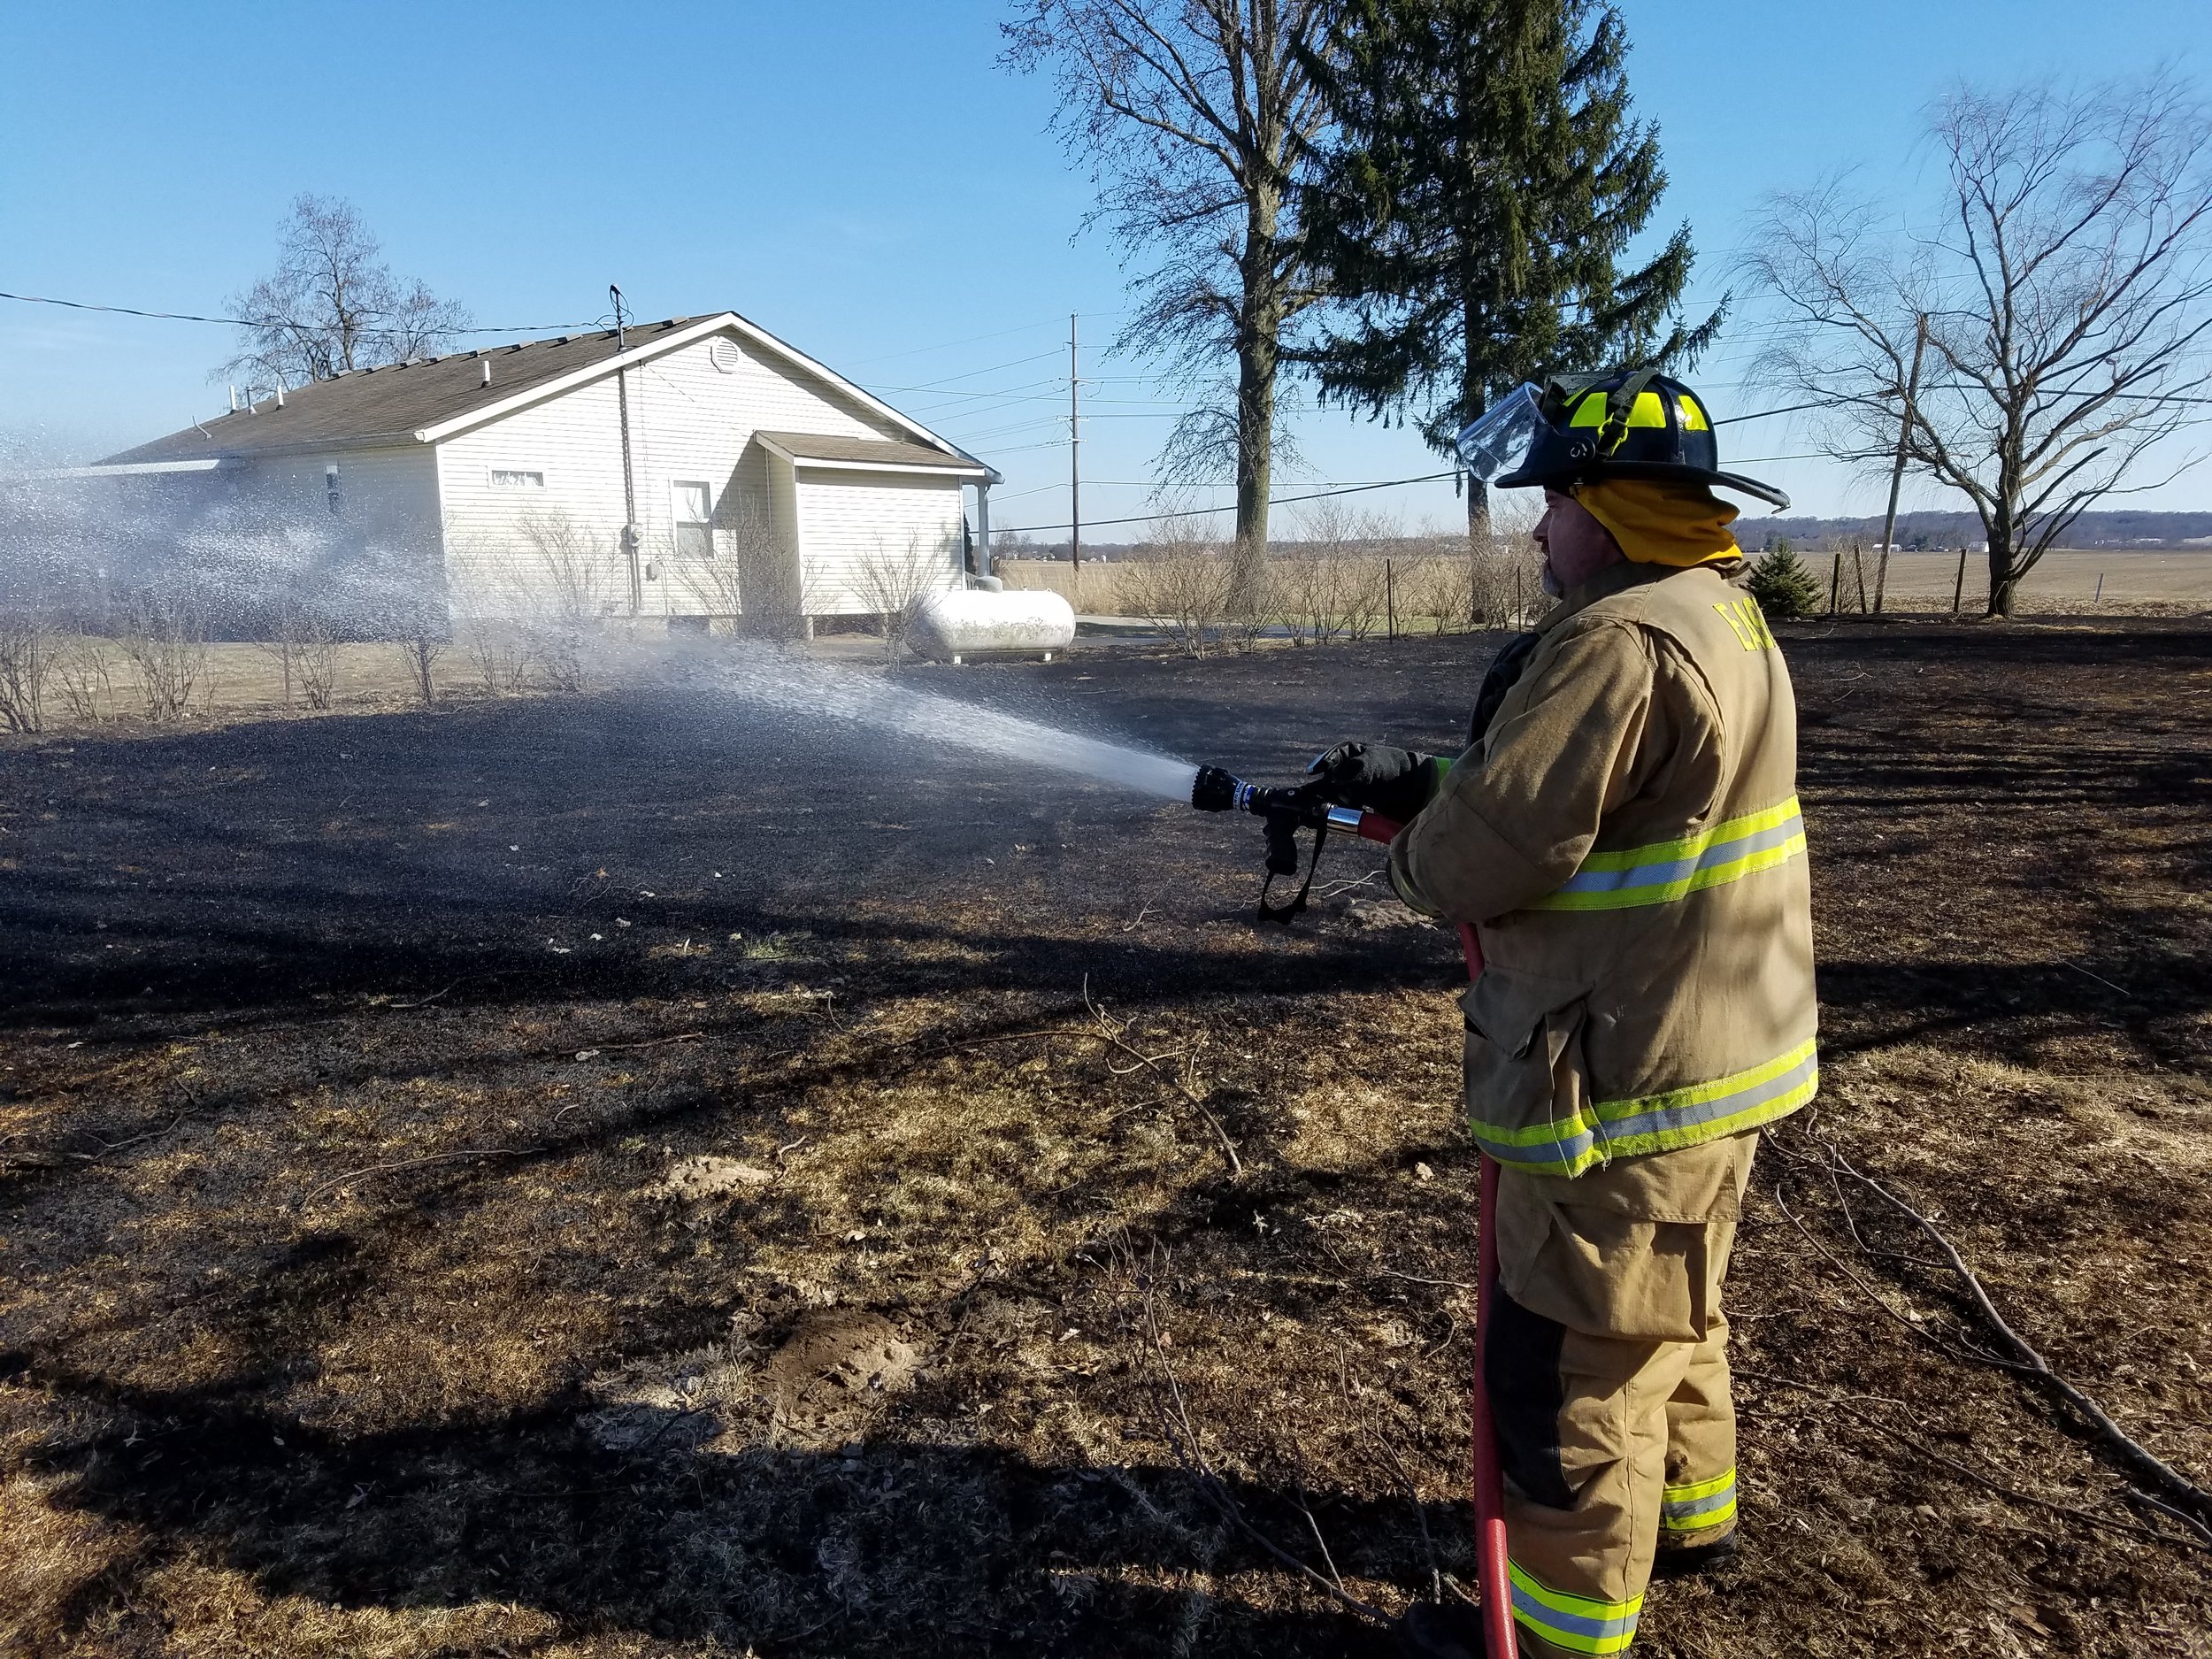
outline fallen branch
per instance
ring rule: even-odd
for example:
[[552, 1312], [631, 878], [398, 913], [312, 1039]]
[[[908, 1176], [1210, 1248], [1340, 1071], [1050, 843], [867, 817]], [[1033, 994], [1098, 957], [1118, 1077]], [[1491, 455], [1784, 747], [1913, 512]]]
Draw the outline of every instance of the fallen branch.
[[537, 1147], [515, 1148], [471, 1148], [365, 1167], [350, 1171], [321, 1184], [295, 1202], [293, 1209], [302, 1209], [324, 1193], [363, 1177], [467, 1158], [526, 1156], [544, 1149]]
[[2042, 1355], [2015, 1331], [1996, 1309], [1985, 1288], [1955, 1247], [1930, 1217], [1874, 1178], [1859, 1171], [1832, 1144], [1827, 1148], [1838, 1166], [1919, 1226], [1962, 1280], [1985, 1325], [2016, 1357], [2016, 1363], [2006, 1368], [2033, 1378], [2088, 1425], [2093, 1436], [2166, 1498], [2202, 1523], [2212, 1522], [2212, 1491], [2194, 1483], [2126, 1433], [2093, 1399], [2051, 1367]]
[[1477, 1290], [1478, 1286], [1462, 1281], [1421, 1277], [1376, 1265], [1368, 1270], [1382, 1276], [1430, 1286], [1445, 1287], [1471, 1292]]
[[1125, 1023], [1118, 1025], [1089, 995], [1087, 974], [1082, 986], [1083, 1001], [1099, 1024], [1100, 1033], [1108, 1042], [1167, 1080], [1202, 1118], [1214, 1134], [1225, 1156], [1233, 1179], [1243, 1175], [1241, 1158], [1220, 1123], [1195, 1093], [1179, 1077], [1161, 1071], [1157, 1063], [1162, 1056], [1148, 1056], [1122, 1039], [1120, 1033], [1127, 1028]]
[[1179, 1464], [1220, 1515], [1245, 1536], [1310, 1586], [1351, 1612], [1382, 1628], [1394, 1628], [1397, 1622], [1382, 1611], [1356, 1597], [1275, 1543], [1251, 1523], [1206, 1460], [1197, 1432], [1159, 1332], [1154, 1298], [1157, 1272], [1135, 1274], [1133, 1249], [1127, 1252], [1133, 1273], [1140, 1286], [1148, 1347], [1166, 1384], [1167, 1409], [1163, 1410], [1171, 1452]]
[[387, 1011], [396, 1011], [423, 1008], [436, 1002], [449, 994], [460, 982], [457, 981], [429, 996], [413, 1002], [385, 1003], [384, 1007]]
[[695, 1031], [634, 1042], [601, 1044], [595, 1051], [603, 1053], [633, 1050], [700, 1040], [707, 1033]]
[[2016, 1363], [1949, 1342], [1894, 1309], [1871, 1285], [1826, 1247], [1788, 1205], [1777, 1187], [1772, 1197], [1777, 1207], [1808, 1241], [1882, 1310], [1916, 1337], [1952, 1357], [1971, 1363], [1981, 1363], [2008, 1371], [2024, 1369]]
[[[1922, 1440], [1858, 1409], [1847, 1401], [1824, 1392], [1818, 1386], [1794, 1379], [1735, 1367], [1733, 1375], [1765, 1385], [1793, 1388], [1814, 1394], [1820, 1403], [1839, 1409], [1888, 1440], [1901, 1443], [1916, 1455], [2011, 1502], [2050, 1511], [2089, 1526], [2185, 1548], [2212, 1554], [2212, 1544], [2201, 1544], [2127, 1522], [2108, 1520], [2078, 1508], [2014, 1488], [1935, 1449]], [[2198, 1531], [2204, 1530], [2185, 1517], [2176, 1516]]]
[[186, 1108], [165, 1126], [114, 1142], [101, 1142], [102, 1151], [98, 1154], [71, 1153], [66, 1156], [78, 1161], [95, 1163], [105, 1156], [165, 1136], [173, 1131], [190, 1115], [191, 1108]]

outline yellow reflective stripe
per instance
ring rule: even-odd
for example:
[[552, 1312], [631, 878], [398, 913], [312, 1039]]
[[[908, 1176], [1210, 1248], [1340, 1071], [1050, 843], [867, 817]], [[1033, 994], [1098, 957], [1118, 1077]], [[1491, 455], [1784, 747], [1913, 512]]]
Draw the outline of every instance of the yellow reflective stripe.
[[1643, 1598], [1640, 1594], [1622, 1602], [1577, 1596], [1548, 1588], [1513, 1561], [1508, 1562], [1515, 1620], [1547, 1642], [1573, 1653], [1601, 1655], [1624, 1652], [1632, 1642]]
[[1661, 1517], [1662, 1530], [1673, 1532], [1693, 1532], [1711, 1530], [1733, 1519], [1736, 1514], [1736, 1473], [1732, 1467], [1722, 1475], [1705, 1481], [1663, 1487]]
[[[1661, 397], [1656, 392], [1647, 389], [1637, 396], [1625, 424], [1631, 427], [1664, 427], [1667, 424], [1665, 411]], [[1607, 395], [1601, 391], [1587, 394], [1571, 413], [1569, 422], [1570, 427], [1602, 426], [1607, 408]], [[1683, 411], [1687, 425], [1687, 406]]]
[[1663, 1502], [1668, 1504], [1685, 1503], [1709, 1497], [1732, 1487], [1736, 1481], [1736, 1471], [1732, 1467], [1726, 1471], [1709, 1480], [1678, 1486], [1666, 1486], [1663, 1491]]
[[1559, 890], [1525, 907], [1534, 911], [1602, 911], [1676, 902], [1694, 893], [1730, 883], [1785, 864], [1808, 850], [1801, 831], [1772, 847], [1757, 849], [1741, 857], [1696, 870], [1689, 874], [1667, 882], [1591, 893]]
[[1574, 1118], [1515, 1128], [1470, 1118], [1470, 1134], [1497, 1163], [1532, 1172], [1572, 1177], [1604, 1160], [1701, 1144], [1770, 1123], [1801, 1107], [1817, 1094], [1816, 1040], [1809, 1040], [1769, 1062], [1714, 1080], [1647, 1096], [1601, 1102]]
[[1524, 907], [1539, 911], [1601, 911], [1676, 902], [1691, 894], [1732, 882], [1785, 864], [1807, 851], [1798, 801], [1793, 796], [1779, 805], [1720, 822], [1696, 834], [1640, 847], [1593, 853], [1557, 889]]
[[1800, 815], [1800, 801], [1793, 795], [1776, 806], [1717, 823], [1702, 832], [1669, 841], [1631, 849], [1590, 854], [1577, 872], [1631, 869], [1639, 865], [1693, 856], [1713, 845], [1777, 826]]

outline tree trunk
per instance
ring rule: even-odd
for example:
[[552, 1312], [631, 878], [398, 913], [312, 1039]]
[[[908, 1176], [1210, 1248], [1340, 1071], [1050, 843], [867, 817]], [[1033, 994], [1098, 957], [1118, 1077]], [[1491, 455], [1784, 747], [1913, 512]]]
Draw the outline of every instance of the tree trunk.
[[1488, 487], [1470, 473], [1467, 477], [1467, 515], [1468, 534], [1471, 544], [1479, 547], [1486, 545], [1494, 533]]
[[1272, 449], [1282, 320], [1279, 247], [1276, 234], [1280, 204], [1271, 188], [1256, 188], [1249, 204], [1240, 270], [1242, 293], [1237, 334], [1236, 541], [1232, 574], [1231, 605], [1240, 620], [1257, 615], [1263, 596], [1268, 542]]
[[2015, 522], [2009, 497], [2001, 495], [1996, 510], [1984, 518], [1988, 539], [1989, 589], [1985, 618], [2011, 617], [2018, 578], [2014, 564], [2016, 555], [2015, 545]]
[[[1473, 370], [1474, 343], [1483, 325], [1481, 308], [1471, 292], [1462, 292], [1463, 335], [1461, 396], [1462, 421], [1472, 422], [1486, 412], [1486, 393]], [[1493, 533], [1488, 486], [1470, 473], [1466, 474], [1468, 533], [1471, 549], [1486, 548]]]
[[1271, 328], [1247, 330], [1239, 346], [1238, 426], [1236, 465], [1236, 534], [1238, 541], [1264, 549], [1268, 544], [1272, 427], [1275, 407], [1278, 342]]

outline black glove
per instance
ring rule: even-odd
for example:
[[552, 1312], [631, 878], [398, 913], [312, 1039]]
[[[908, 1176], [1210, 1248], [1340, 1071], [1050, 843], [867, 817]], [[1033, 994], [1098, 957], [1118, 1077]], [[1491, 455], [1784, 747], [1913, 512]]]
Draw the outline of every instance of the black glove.
[[1430, 757], [1402, 749], [1356, 741], [1338, 743], [1317, 757], [1308, 769], [1318, 794], [1334, 803], [1373, 812], [1403, 824], [1417, 815], [1434, 793], [1439, 771]]

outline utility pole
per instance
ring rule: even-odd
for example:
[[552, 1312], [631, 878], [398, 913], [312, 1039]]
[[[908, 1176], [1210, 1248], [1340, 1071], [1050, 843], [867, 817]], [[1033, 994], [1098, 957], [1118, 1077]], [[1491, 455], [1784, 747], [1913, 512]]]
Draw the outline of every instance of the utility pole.
[[1078, 355], [1078, 316], [1071, 313], [1070, 360], [1071, 498], [1071, 554], [1072, 572], [1080, 572], [1080, 557], [1079, 365]]
[[[617, 380], [625, 511], [620, 543], [628, 565], [631, 614], [635, 617], [642, 611], [641, 576], [639, 554], [641, 538], [636, 516], [634, 475], [626, 369], [618, 368]], [[609, 285], [614, 309], [618, 342], [618, 358], [627, 349], [623, 296], [618, 285]]]
[[1917, 384], [1927, 336], [1927, 316], [1923, 312], [1916, 317], [1916, 342], [1908, 381], [1904, 393], [1901, 426], [1885, 519], [1881, 555], [1878, 569], [1873, 606], [1876, 615], [1882, 611], [1886, 574], [1893, 538], [1902, 472], [1905, 466], [1911, 427], [1914, 421]]

